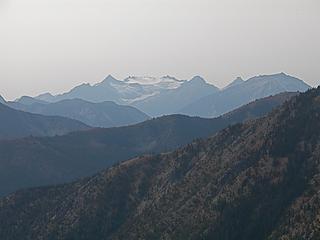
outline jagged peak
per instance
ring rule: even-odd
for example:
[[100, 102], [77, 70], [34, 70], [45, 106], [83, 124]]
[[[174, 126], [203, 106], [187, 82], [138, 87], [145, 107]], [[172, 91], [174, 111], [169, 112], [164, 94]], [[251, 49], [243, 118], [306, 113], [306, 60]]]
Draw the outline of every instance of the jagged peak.
[[166, 75], [160, 78], [161, 79], [168, 79], [176, 81], [183, 81], [181, 80], [180, 80], [175, 77], [168, 75]]

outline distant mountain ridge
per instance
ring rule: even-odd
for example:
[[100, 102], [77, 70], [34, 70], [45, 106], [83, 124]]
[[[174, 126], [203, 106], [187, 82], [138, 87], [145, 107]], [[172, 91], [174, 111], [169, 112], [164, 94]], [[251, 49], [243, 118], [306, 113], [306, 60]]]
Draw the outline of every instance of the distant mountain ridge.
[[117, 127], [135, 124], [149, 119], [150, 117], [136, 108], [129, 106], [124, 106], [111, 102], [92, 103], [81, 99], [68, 99], [57, 102], [51, 103], [29, 97], [23, 97], [14, 102], [9, 102], [6, 104], [16, 109], [48, 116], [61, 116], [80, 121], [93, 127]]
[[93, 240], [108, 239], [112, 240], [171, 239], [210, 240], [214, 239], [229, 240], [295, 240], [301, 239], [318, 240], [320, 235], [319, 221], [320, 215], [320, 187], [319, 183], [320, 165], [320, 88], [310, 90], [289, 101], [263, 118], [232, 126], [205, 140], [198, 140], [173, 152], [150, 156], [137, 157], [112, 167], [91, 177], [68, 184], [20, 191], [0, 200], [0, 238], [4, 240], [49, 240], [53, 239], [68, 240]]
[[75, 131], [86, 130], [90, 129], [90, 127], [81, 122], [63, 117], [59, 117], [53, 116], [52, 117], [35, 114], [30, 113], [13, 109], [1, 103], [0, 104], [0, 140], [7, 139], [12, 139], [31, 136], [50, 136], [61, 135]]
[[175, 89], [179, 87], [184, 81], [179, 80], [169, 76], [159, 78], [149, 77], [136, 77], [132, 76], [127, 78], [122, 81], [117, 79], [110, 75], [108, 75], [103, 81], [92, 85], [90, 84], [82, 84], [72, 89], [68, 92], [54, 96], [48, 93], [40, 95], [34, 98], [50, 102], [54, 102], [66, 99], [78, 98], [89, 101], [94, 102], [113, 101], [119, 104], [129, 104], [145, 97], [151, 96], [159, 93], [164, 90]]
[[251, 78], [245, 81], [238, 79], [226, 88], [217, 93], [212, 94], [194, 102], [183, 108], [178, 112], [180, 113], [192, 116], [211, 117], [215, 117], [233, 110], [244, 104], [246, 104], [257, 99], [283, 92], [288, 92], [295, 91], [304, 92], [311, 88], [311, 87], [299, 79], [282, 73], [278, 74], [270, 75], [263, 75]]
[[[21, 97], [15, 101], [17, 103], [29, 106], [29, 105], [36, 104], [48, 104], [49, 102], [41, 100], [27, 96], [23, 96]], [[10, 104], [10, 102], [6, 102], [9, 104]]]
[[136, 102], [131, 104], [139, 109], [143, 109], [147, 113], [152, 116], [158, 116], [179, 113], [180, 107], [189, 104], [203, 97], [219, 91], [219, 89], [214, 86], [207, 83], [203, 78], [199, 76], [195, 76], [189, 81], [184, 81], [178, 88], [170, 89], [166, 91], [161, 92], [158, 94]]
[[71, 133], [66, 135], [48, 138], [27, 138], [10, 141], [0, 141], [0, 195], [4, 195], [21, 188], [68, 182], [79, 178], [88, 176], [121, 161], [144, 154], [150, 154], [170, 151], [189, 143], [194, 139], [207, 137], [230, 125], [263, 116], [298, 93], [284, 93], [259, 100], [242, 107], [233, 112], [215, 119], [205, 119], [197, 117], [191, 117], [180, 115], [172, 115], [154, 119], [130, 126], [105, 129], [95, 129], [82, 132]]
[[87, 84], [80, 85], [70, 90], [69, 92], [55, 96], [47, 93], [37, 96], [36, 99], [51, 102], [55, 102], [67, 99], [77, 98], [92, 102], [97, 102], [112, 101], [119, 104], [132, 106], [136, 107], [145, 113], [151, 116], [158, 116], [178, 113], [178, 110], [183, 106], [218, 91], [218, 88], [208, 83], [203, 79], [201, 77], [197, 76], [188, 81], [180, 80], [170, 76], [165, 76], [160, 78], [150, 77], [138, 77], [132, 76], [120, 81], [110, 75], [101, 82], [93, 85]]
[[283, 92], [287, 92], [298, 91], [303, 92], [311, 87], [301, 80], [282, 73], [279, 74], [264, 75], [251, 78], [245, 81], [240, 77], [221, 90], [209, 83], [199, 76], [195, 76], [190, 80], [179, 80], [170, 76], [165, 76], [160, 78], [150, 77], [139, 77], [131, 76], [121, 81], [116, 79], [110, 75], [101, 82], [93, 85], [87, 84], [80, 85], [72, 89], [66, 93], [54, 96], [49, 93], [40, 95], [35, 99], [51, 102], [55, 102], [67, 99], [79, 98], [88, 101], [95, 102], [112, 101], [120, 104], [129, 105], [137, 108], [151, 117], [173, 114], [184, 114], [192, 116], [209, 117], [215, 117], [237, 108], [254, 100]]

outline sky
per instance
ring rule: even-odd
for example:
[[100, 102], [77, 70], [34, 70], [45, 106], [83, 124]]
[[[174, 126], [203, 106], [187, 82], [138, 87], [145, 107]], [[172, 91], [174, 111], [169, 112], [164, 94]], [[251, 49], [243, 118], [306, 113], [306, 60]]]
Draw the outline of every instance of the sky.
[[314, 0], [0, 0], [0, 94], [7, 99], [11, 100], [23, 95], [36, 95], [44, 92], [59, 93], [64, 92], [81, 83], [97, 83], [110, 74], [121, 80], [130, 75], [147, 76], [156, 76], [171, 75], [181, 79], [189, 79], [196, 75], [201, 75], [209, 82], [219, 87], [223, 87], [240, 75], [245, 79], [256, 75], [283, 72], [300, 78], [313, 86], [320, 84], [320, 0]]

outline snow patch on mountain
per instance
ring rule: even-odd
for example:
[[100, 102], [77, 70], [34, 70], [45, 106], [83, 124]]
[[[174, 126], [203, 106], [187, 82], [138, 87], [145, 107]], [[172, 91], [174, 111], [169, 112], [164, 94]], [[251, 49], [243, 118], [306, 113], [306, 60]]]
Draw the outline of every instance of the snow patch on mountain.
[[156, 88], [167, 89], [175, 89], [181, 86], [184, 81], [185, 83], [185, 80], [179, 80], [173, 77], [168, 76], [160, 77], [161, 78], [145, 76], [141, 77], [134, 76], [130, 76], [124, 80], [125, 83], [130, 84], [139, 84], [144, 86], [149, 85], [151, 85]]

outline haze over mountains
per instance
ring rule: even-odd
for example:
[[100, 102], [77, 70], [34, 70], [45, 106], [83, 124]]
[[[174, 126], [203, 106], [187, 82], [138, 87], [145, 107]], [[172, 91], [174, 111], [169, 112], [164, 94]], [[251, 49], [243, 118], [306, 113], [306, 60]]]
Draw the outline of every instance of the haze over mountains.
[[197, 76], [188, 81], [179, 80], [173, 77], [167, 76], [161, 78], [147, 77], [130, 77], [122, 81], [109, 76], [100, 83], [93, 85], [87, 84], [83, 84], [74, 88], [66, 93], [55, 96], [47, 93], [35, 98], [49, 102], [56, 102], [65, 99], [70, 99], [77, 98], [94, 102], [112, 101], [121, 104], [133, 106], [152, 117], [179, 113], [193, 116], [208, 117], [214, 117], [218, 116], [257, 99], [283, 92], [289, 92], [298, 91], [303, 92], [311, 87], [301, 80], [282, 73], [279, 74], [269, 75], [254, 77], [246, 81], [239, 78], [225, 88], [220, 90], [216, 87], [208, 83], [202, 78]]
[[27, 138], [10, 141], [0, 141], [0, 195], [5, 195], [18, 189], [35, 186], [62, 183], [74, 180], [80, 177], [85, 177], [121, 161], [144, 154], [160, 153], [170, 151], [189, 143], [196, 138], [207, 137], [230, 125], [263, 116], [270, 111], [298, 93], [284, 93], [274, 96], [255, 101], [228, 114], [214, 119], [205, 119], [180, 115], [173, 115], [155, 119], [131, 126], [106, 129], [95, 129], [87, 131], [77, 132], [62, 136], [47, 138]]
[[246, 81], [242, 81], [238, 78], [227, 87], [221, 91], [202, 98], [185, 107], [181, 111], [181, 113], [192, 116], [212, 117], [221, 115], [242, 105], [257, 99], [282, 92], [286, 92], [297, 91], [304, 92], [311, 87], [298, 78], [292, 77], [283, 73], [279, 74], [269, 75], [263, 75], [251, 78]]
[[[147, 77], [129, 77], [122, 81], [109, 76], [102, 82], [94, 85], [84, 84], [60, 95], [43, 94], [37, 97], [24, 96], [12, 102], [8, 102], [0, 96], [0, 223], [0, 239], [8, 240], [25, 239], [97, 240], [104, 239], [219, 239], [227, 240], [270, 239], [318, 239], [320, 234], [317, 222], [320, 216], [318, 200], [318, 175], [320, 151], [319, 113], [320, 109], [320, 88], [307, 91], [310, 87], [299, 79], [282, 73], [271, 75], [262, 75], [245, 80], [238, 78], [221, 90], [197, 76], [186, 82], [167, 75], [161, 78]], [[42, 187], [35, 189], [25, 189], [31, 187]]]
[[97, 103], [90, 102], [80, 99], [68, 99], [57, 102], [51, 103], [25, 96], [14, 102], [8, 102], [7, 105], [16, 109], [49, 116], [62, 116], [81, 121], [86, 124], [93, 127], [117, 127], [135, 124], [149, 119], [150, 117], [134, 107], [121, 105], [109, 101]]
[[60, 95], [54, 96], [46, 94], [35, 97], [38, 99], [50, 102], [54, 102], [64, 99], [78, 98], [94, 102], [113, 101], [119, 104], [130, 105], [138, 108], [142, 111], [151, 116], [158, 116], [177, 113], [180, 108], [185, 105], [217, 91], [217, 88], [207, 83], [200, 77], [195, 77], [189, 81], [185, 81], [179, 80], [173, 77], [167, 76], [159, 78], [149, 77], [129, 77], [122, 81], [116, 79], [109, 75], [105, 80], [95, 85], [85, 84], [78, 86], [66, 93]]
[[213, 239], [234, 240], [319, 239], [320, 195], [319, 183], [320, 133], [320, 87], [296, 97], [271, 113], [266, 117], [229, 127], [206, 140], [198, 140], [174, 152], [136, 158], [113, 167], [90, 178], [84, 179], [71, 184], [22, 191], [0, 200], [0, 238], [6, 240], [35, 239], [50, 240], [48, 239], [74, 240], [89, 239], [93, 240], [108, 239], [183, 239], [200, 240]]
[[[92, 128], [87, 125], [81, 122], [63, 117], [53, 116], [43, 116], [38, 114], [34, 114], [13, 109], [7, 106], [0, 102], [0, 117], [1, 121], [0, 128], [0, 139], [12, 139], [30, 136], [50, 136], [61, 135], [75, 131], [86, 130]], [[3, 101], [5, 103], [4, 99], [0, 97]], [[4, 159], [2, 155], [0, 158]]]

